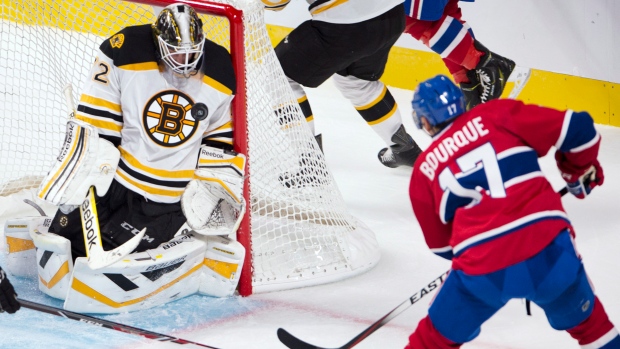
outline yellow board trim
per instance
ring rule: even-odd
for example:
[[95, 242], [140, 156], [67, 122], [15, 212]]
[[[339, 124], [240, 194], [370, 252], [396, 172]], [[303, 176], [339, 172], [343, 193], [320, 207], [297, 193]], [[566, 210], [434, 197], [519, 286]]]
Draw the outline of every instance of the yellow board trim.
[[[571, 109], [577, 111], [589, 111], [596, 123], [620, 127], [620, 83], [611, 82], [533, 69], [531, 78], [517, 99], [529, 103], [537, 104], [560, 109]], [[391, 50], [385, 72], [380, 80], [389, 86], [413, 91], [419, 83], [438, 74], [451, 75], [439, 55], [435, 53], [394, 46]], [[274, 25], [266, 25], [273, 46], [275, 46], [292, 31], [292, 28]], [[511, 86], [507, 86], [506, 91], [510, 91]]]

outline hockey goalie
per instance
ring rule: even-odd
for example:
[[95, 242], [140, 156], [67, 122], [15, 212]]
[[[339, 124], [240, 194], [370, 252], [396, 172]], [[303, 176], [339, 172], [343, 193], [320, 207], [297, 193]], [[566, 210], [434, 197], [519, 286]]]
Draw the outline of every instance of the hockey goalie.
[[163, 9], [153, 24], [126, 27], [102, 43], [83, 87], [77, 108], [67, 124], [65, 140], [51, 170], [38, 188], [37, 197], [58, 208], [55, 215], [7, 220], [5, 227], [7, 241], [31, 240], [37, 250], [31, 261], [21, 257], [21, 249], [14, 249], [7, 259], [36, 265], [40, 290], [53, 297], [65, 300], [64, 308], [72, 311], [94, 313], [115, 313], [149, 308], [195, 293], [219, 297], [231, 296], [235, 292], [245, 255], [245, 248], [232, 238], [244, 213], [245, 203], [242, 197], [246, 156], [232, 151], [232, 128], [230, 104], [235, 92], [235, 78], [229, 53], [224, 48], [204, 38], [201, 21], [192, 7], [184, 4], [172, 4]]

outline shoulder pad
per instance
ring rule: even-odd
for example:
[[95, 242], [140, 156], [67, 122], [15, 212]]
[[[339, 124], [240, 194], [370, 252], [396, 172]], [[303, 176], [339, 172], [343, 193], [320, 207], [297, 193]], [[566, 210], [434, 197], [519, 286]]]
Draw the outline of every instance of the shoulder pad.
[[145, 25], [140, 25], [127, 27], [118, 32], [103, 42], [100, 46], [101, 51], [107, 56], [113, 60], [115, 66], [121, 66], [129, 64], [133, 64], [151, 62], [157, 62], [156, 50], [152, 30], [150, 23]]
[[236, 91], [236, 80], [230, 53], [223, 47], [207, 39], [205, 41], [201, 69], [204, 75], [214, 80], [231, 90], [234, 95]]

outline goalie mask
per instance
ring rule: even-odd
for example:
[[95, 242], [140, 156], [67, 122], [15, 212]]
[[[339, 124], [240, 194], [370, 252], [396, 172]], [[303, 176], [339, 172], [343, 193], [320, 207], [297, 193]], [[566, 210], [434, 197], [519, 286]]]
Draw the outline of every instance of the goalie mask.
[[202, 27], [202, 22], [192, 7], [184, 4], [173, 4], [164, 8], [158, 16], [155, 24], [152, 25], [157, 47], [159, 48], [159, 54], [164, 63], [176, 73], [181, 74], [186, 77], [196, 74], [196, 68], [203, 52], [204, 40], [205, 40]]

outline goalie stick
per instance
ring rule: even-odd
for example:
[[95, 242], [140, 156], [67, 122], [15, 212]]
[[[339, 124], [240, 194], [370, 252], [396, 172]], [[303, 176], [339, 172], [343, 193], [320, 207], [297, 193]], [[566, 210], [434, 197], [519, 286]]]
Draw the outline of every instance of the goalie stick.
[[59, 308], [17, 298], [17, 300], [22, 307], [37, 311], [46, 313], [85, 323], [118, 331], [141, 336], [153, 340], [164, 342], [170, 342], [183, 345], [187, 344], [194, 345], [205, 348], [218, 349], [218, 348], [210, 346], [204, 344], [183, 339], [142, 329], [86, 315], [72, 312]]
[[[414, 294], [405, 301], [389, 312], [377, 321], [364, 330], [351, 340], [342, 346], [332, 349], [348, 349], [352, 348], [380, 328], [414, 304], [440, 286], [444, 282], [445, 278], [444, 277], [451, 271], [449, 270], [432, 281], [418, 292]], [[277, 335], [280, 341], [286, 346], [291, 349], [330, 349], [328, 348], [320, 347], [310, 344], [299, 339], [282, 328], [277, 329]], [[564, 187], [557, 193], [563, 197], [568, 192], [568, 188]], [[436, 284], [438, 280], [440, 284]]]

